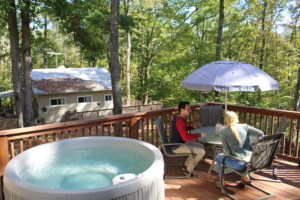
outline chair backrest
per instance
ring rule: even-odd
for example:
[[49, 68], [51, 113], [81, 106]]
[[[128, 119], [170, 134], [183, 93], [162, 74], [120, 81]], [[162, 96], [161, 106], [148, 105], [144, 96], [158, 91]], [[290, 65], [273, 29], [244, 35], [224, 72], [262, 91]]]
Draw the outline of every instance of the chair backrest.
[[169, 143], [168, 140], [166, 132], [164, 125], [164, 121], [159, 117], [153, 122], [156, 124], [158, 131], [162, 144], [163, 150], [164, 150], [166, 154], [173, 154], [172, 150], [171, 149], [172, 146], [166, 146], [163, 144], [167, 144]]
[[276, 134], [285, 133], [286, 129], [287, 128], [289, 124], [289, 120], [285, 117], [282, 117], [280, 120], [278, 127], [274, 133]]
[[282, 132], [281, 134], [276, 134], [268, 136], [266, 136], [259, 140], [253, 149], [252, 154], [250, 161], [251, 165], [250, 166], [252, 171], [268, 168], [270, 167], [274, 159], [277, 152], [277, 149], [280, 141], [283, 136]]
[[223, 124], [223, 110], [221, 105], [206, 105], [200, 107], [200, 122], [201, 126], [213, 126], [219, 123]]

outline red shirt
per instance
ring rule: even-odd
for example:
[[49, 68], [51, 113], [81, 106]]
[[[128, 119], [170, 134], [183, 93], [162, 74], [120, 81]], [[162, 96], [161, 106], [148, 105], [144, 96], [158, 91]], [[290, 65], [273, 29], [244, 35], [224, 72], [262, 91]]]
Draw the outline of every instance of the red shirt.
[[180, 134], [182, 138], [185, 142], [188, 141], [190, 141], [198, 138], [200, 136], [196, 133], [197, 134], [190, 134], [188, 133], [189, 129], [186, 123], [186, 120], [180, 116], [179, 115], [176, 119], [176, 128]]

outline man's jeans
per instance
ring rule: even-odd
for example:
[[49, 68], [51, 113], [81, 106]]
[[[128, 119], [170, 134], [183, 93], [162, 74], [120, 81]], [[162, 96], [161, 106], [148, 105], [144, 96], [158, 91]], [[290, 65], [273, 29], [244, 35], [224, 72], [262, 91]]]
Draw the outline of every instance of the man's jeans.
[[[229, 166], [234, 169], [237, 170], [241, 171], [246, 170], [247, 167], [245, 162], [244, 161], [236, 160], [230, 157], [226, 157], [228, 158], [225, 158], [224, 163], [226, 166]], [[221, 172], [221, 161], [224, 156], [224, 153], [221, 153], [216, 156], [216, 158], [217, 164], [219, 176], [220, 176]]]

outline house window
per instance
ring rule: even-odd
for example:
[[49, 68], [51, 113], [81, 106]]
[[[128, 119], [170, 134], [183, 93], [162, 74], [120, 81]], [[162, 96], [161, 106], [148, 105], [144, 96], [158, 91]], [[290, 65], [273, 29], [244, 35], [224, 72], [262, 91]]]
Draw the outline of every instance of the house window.
[[80, 96], [78, 97], [77, 98], [77, 103], [92, 103], [92, 96]]
[[106, 95], [104, 97], [105, 102], [113, 101], [112, 100], [112, 95], [110, 94]]
[[53, 107], [56, 106], [62, 106], [66, 104], [66, 98], [64, 97], [59, 97], [57, 98], [53, 98], [49, 99], [49, 105]]

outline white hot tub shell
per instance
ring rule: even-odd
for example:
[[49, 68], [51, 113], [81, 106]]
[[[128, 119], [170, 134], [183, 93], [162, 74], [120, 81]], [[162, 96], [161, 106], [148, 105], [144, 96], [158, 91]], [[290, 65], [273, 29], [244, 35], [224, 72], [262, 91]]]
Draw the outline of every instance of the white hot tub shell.
[[[163, 157], [160, 151], [154, 146], [148, 143], [134, 139], [115, 137], [96, 136], [94, 137], [85, 137], [62, 140], [37, 146], [27, 150], [12, 159], [5, 168], [4, 177], [4, 186], [5, 200], [101, 200], [109, 199], [144, 200], [164, 200], [164, 187], [163, 172], [164, 166]], [[98, 146], [116, 147], [137, 151], [150, 158], [154, 160], [153, 161], [149, 168], [140, 174], [135, 178], [122, 183], [106, 187], [93, 189], [66, 190], [40, 187], [26, 182], [18, 176], [18, 172], [31, 156], [42, 156], [48, 154], [45, 152], [54, 151], [58, 153], [65, 150], [72, 150], [84, 148], [89, 148], [100, 147]]]

